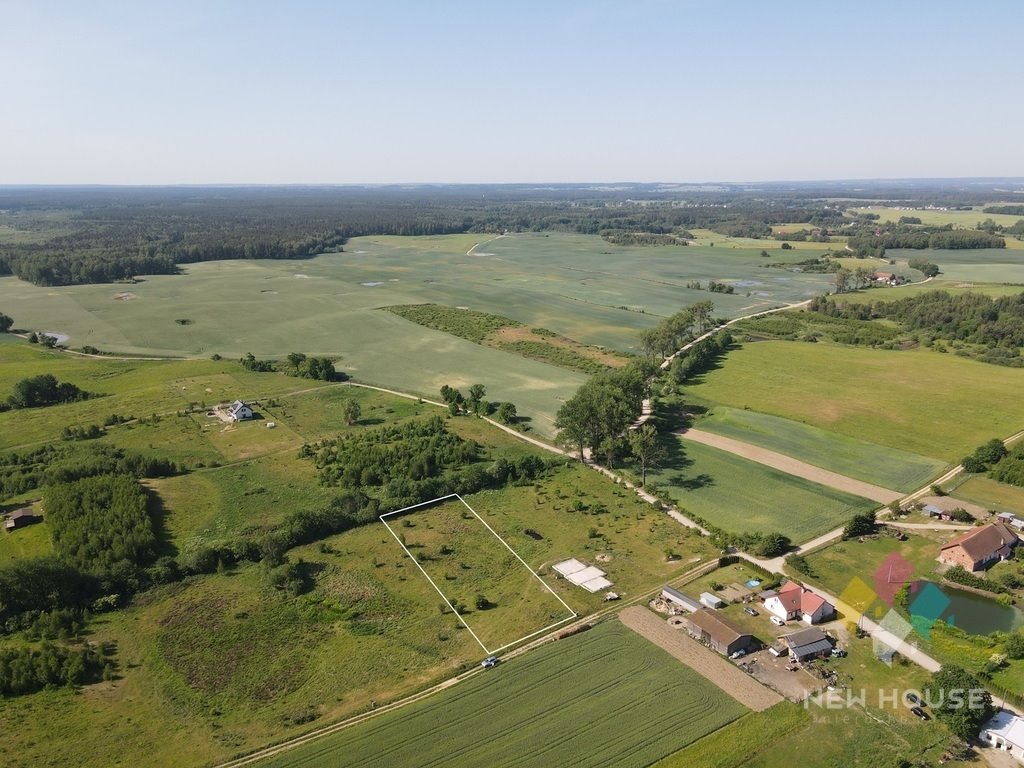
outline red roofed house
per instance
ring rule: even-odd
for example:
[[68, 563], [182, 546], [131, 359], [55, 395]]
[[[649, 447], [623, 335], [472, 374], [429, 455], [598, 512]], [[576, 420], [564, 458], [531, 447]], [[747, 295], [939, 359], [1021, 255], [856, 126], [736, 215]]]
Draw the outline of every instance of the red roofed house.
[[832, 619], [835, 614], [835, 607], [823, 598], [808, 590], [798, 583], [791, 581], [786, 581], [779, 589], [776, 594], [767, 598], [764, 604], [767, 611], [784, 621], [793, 620], [799, 620], [809, 624], [815, 624]]
[[1002, 522], [996, 522], [972, 530], [951, 540], [941, 547], [938, 560], [946, 565], [960, 565], [969, 571], [981, 570], [990, 564], [1011, 557], [1012, 548], [1020, 542], [1018, 536]]

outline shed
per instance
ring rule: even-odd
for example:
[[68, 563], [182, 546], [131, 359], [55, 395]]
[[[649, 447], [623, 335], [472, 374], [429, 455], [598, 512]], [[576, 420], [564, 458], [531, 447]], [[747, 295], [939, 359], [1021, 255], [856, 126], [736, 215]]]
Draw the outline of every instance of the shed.
[[712, 609], [725, 607], [726, 603], [720, 598], [714, 594], [709, 592], [703, 592], [700, 596], [699, 600], [702, 605]]
[[31, 507], [26, 507], [14, 511], [8, 515], [3, 525], [7, 531], [12, 531], [19, 528], [41, 521], [41, 517], [35, 514]]
[[722, 654], [729, 655], [741, 650], [750, 652], [756, 645], [756, 641], [752, 635], [744, 632], [715, 611], [707, 608], [701, 608], [686, 619], [686, 627], [689, 634], [710, 648]]
[[801, 661], [830, 654], [832, 649], [832, 642], [822, 630], [815, 628], [811, 628], [777, 638], [786, 645], [792, 658]]
[[695, 612], [701, 608], [701, 604], [697, 601], [687, 596], [675, 589], [666, 585], [662, 590], [661, 597], [672, 605], [683, 609], [691, 613]]

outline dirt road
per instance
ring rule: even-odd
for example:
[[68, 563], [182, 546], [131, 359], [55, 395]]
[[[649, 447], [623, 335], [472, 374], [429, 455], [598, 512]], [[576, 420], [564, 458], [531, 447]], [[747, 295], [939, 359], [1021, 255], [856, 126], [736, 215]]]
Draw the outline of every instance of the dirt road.
[[737, 440], [697, 429], [690, 429], [675, 432], [688, 440], [723, 450], [776, 469], [786, 473], [884, 504], [903, 498], [904, 493], [857, 480], [798, 460], [777, 452]]
[[662, 618], [642, 606], [630, 606], [618, 615], [623, 624], [660, 647], [704, 677], [745, 706], [755, 711], [762, 711], [781, 701], [782, 697], [760, 683], [726, 659], [692, 639], [685, 630], [673, 628]]

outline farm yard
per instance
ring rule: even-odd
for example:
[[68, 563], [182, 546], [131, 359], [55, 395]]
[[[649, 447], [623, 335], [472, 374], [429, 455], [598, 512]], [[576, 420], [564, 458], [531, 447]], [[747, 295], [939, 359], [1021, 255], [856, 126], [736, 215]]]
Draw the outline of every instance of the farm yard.
[[481, 673], [443, 693], [281, 754], [263, 763], [270, 768], [331, 766], [344, 754], [346, 766], [396, 765], [409, 766], [463, 766], [500, 765], [521, 768], [556, 765], [644, 767], [734, 720], [746, 711], [726, 694], [656, 646], [615, 621], [608, 621], [585, 633], [546, 646]]
[[729, 532], [782, 533], [798, 544], [842, 525], [855, 513], [877, 507], [875, 502], [808, 481], [721, 450], [677, 437], [678, 456], [673, 463], [665, 461], [662, 466], [648, 471], [648, 481], [678, 503], [681, 509]]

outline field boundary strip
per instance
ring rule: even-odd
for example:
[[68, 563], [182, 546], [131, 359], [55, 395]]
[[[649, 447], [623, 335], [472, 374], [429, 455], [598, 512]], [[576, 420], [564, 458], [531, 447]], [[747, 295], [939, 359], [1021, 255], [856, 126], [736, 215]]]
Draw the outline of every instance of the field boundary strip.
[[[580, 617], [522, 558], [458, 493], [451, 494], [380, 515], [380, 520], [431, 585], [435, 589], [458, 620], [487, 654], [493, 654], [547, 632], [568, 621]], [[495, 648], [489, 648], [484, 644], [433, 579], [409, 550], [401, 538], [388, 524], [385, 518], [405, 513], [454, 499], [462, 503], [469, 511], [529, 572], [569, 612], [568, 616], [518, 639]]]

